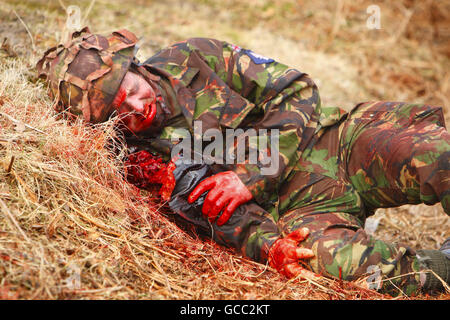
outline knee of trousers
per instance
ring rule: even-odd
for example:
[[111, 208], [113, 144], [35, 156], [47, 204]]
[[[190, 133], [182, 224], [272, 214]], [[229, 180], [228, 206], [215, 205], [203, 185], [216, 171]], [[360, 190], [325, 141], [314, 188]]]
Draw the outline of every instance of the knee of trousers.
[[362, 228], [355, 229], [336, 226], [319, 233], [312, 233], [308, 239], [308, 245], [313, 251], [316, 256], [309, 261], [309, 267], [315, 272], [322, 275], [350, 281], [359, 279], [364, 277], [373, 278], [392, 275], [403, 270], [411, 270], [408, 266], [402, 265], [409, 262], [407, 256], [413, 255], [409, 248], [388, 243], [376, 239], [365, 232]]
[[419, 172], [423, 172], [422, 177], [423, 177], [420, 188], [420, 196], [423, 203], [429, 204], [433, 204], [440, 201], [445, 212], [450, 215], [450, 140], [446, 146], [448, 151], [441, 153], [431, 165], [425, 166], [417, 169]]

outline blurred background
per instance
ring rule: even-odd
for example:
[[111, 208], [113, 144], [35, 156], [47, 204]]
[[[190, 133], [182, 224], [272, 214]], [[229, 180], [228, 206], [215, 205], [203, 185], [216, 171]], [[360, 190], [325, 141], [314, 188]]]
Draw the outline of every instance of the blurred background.
[[17, 55], [41, 54], [45, 49], [63, 40], [72, 29], [88, 25], [93, 32], [104, 33], [120, 28], [126, 28], [137, 34], [141, 38], [139, 56], [143, 61], [160, 48], [190, 37], [210, 37], [228, 41], [297, 68], [304, 72], [309, 73], [319, 86], [323, 102], [327, 105], [338, 105], [347, 109], [359, 102], [375, 99], [395, 101], [424, 102], [449, 108], [450, 96], [450, 1], [416, 0], [389, 1], [343, 0], [331, 1], [285, 0], [169, 0], [163, 1], [141, 0], [122, 1], [108, 0], [89, 0], [83, 1], [53, 0], [3, 1], [0, 7], [0, 40], [7, 39], [3, 45], [12, 47]]

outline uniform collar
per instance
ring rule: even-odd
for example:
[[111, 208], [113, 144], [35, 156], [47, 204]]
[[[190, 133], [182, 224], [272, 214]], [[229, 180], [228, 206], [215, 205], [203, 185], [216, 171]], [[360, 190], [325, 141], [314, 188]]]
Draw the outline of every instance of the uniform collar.
[[165, 77], [168, 80], [174, 91], [182, 112], [192, 129], [193, 123], [193, 116], [196, 104], [196, 100], [191, 91], [188, 87], [200, 70], [197, 68], [182, 66], [172, 63], [162, 63], [160, 64], [143, 64], [139, 66], [143, 68], [149, 73], [158, 78], [158, 79], [153, 80], [157, 82], [161, 81], [161, 77]]

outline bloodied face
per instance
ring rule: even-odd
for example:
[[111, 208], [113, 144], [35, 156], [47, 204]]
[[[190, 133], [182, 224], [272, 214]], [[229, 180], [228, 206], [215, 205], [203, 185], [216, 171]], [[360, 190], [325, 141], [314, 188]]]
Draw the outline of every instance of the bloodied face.
[[143, 77], [136, 73], [128, 70], [118, 90], [118, 92], [113, 102], [114, 107], [118, 113], [123, 129], [132, 133], [140, 133], [150, 129], [154, 124], [158, 111], [155, 92], [151, 86]]

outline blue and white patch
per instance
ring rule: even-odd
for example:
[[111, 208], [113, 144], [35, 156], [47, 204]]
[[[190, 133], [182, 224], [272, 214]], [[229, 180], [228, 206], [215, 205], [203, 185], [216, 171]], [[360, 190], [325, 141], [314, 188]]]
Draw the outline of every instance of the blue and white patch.
[[242, 48], [236, 45], [230, 44], [230, 46], [234, 52], [239, 53], [242, 49]]
[[250, 50], [242, 50], [244, 53], [248, 55], [255, 64], [259, 64], [270, 63], [274, 62], [275, 60], [266, 57], [261, 55], [257, 54]]

